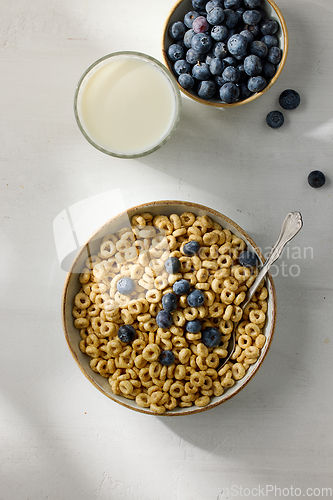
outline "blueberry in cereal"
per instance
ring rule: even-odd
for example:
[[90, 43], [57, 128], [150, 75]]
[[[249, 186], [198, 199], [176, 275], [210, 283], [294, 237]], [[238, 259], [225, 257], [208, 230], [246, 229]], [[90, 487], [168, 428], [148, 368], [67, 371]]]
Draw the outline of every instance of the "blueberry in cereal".
[[242, 266], [249, 267], [253, 267], [257, 265], [258, 263], [258, 259], [255, 253], [250, 251], [245, 251], [241, 252], [238, 258], [239, 262]]
[[186, 243], [185, 243], [182, 250], [185, 255], [189, 256], [193, 256], [198, 253], [198, 252], [200, 248], [200, 244], [196, 240], [192, 240]]
[[136, 331], [132, 325], [121, 325], [118, 330], [118, 336], [119, 338], [122, 342], [127, 344], [133, 341], [136, 335]]
[[167, 273], [172, 274], [176, 274], [180, 271], [181, 265], [181, 264], [178, 258], [173, 256], [171, 257], [169, 257], [165, 262], [165, 269]]
[[176, 281], [173, 286], [173, 290], [176, 295], [183, 295], [188, 293], [190, 289], [191, 285], [190, 284], [187, 280], [183, 279], [179, 279], [181, 280]]
[[176, 310], [177, 306], [177, 297], [174, 293], [170, 293], [170, 292], [163, 295], [162, 300], [162, 306], [165, 311], [171, 312]]
[[188, 294], [187, 299], [188, 305], [191, 307], [199, 307], [203, 305], [205, 300], [205, 297], [202, 291], [197, 289], [195, 290], [194, 290]]
[[156, 319], [157, 326], [163, 329], [167, 329], [172, 325], [173, 321], [172, 315], [171, 315], [169, 311], [163, 310], [157, 314]]
[[135, 284], [134, 280], [128, 277], [122, 277], [117, 283], [117, 289], [120, 294], [125, 295], [129, 295], [133, 292], [135, 288]]
[[202, 340], [203, 344], [207, 347], [216, 347], [220, 344], [221, 340], [221, 334], [219, 330], [217, 328], [213, 327], [207, 327], [209, 328], [205, 328], [202, 332]]
[[175, 360], [175, 356], [173, 352], [169, 350], [164, 350], [160, 355], [159, 360], [162, 366], [169, 366], [173, 364]]

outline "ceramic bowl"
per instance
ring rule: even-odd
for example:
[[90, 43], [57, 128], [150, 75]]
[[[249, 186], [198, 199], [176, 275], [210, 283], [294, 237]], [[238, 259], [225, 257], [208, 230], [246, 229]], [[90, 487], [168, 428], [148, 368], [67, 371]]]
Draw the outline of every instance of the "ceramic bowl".
[[[190, 98], [199, 103], [219, 108], [233, 107], [245, 104], [253, 101], [269, 90], [279, 77], [282, 71], [286, 61], [288, 50], [288, 34], [286, 24], [283, 16], [280, 10], [273, 0], [261, 0], [261, 7], [266, 13], [268, 18], [276, 20], [280, 26], [278, 31], [275, 35], [279, 40], [279, 46], [282, 50], [282, 58], [278, 66], [276, 73], [263, 90], [252, 95], [249, 98], [229, 104], [223, 102], [219, 99], [212, 98], [208, 100], [199, 98], [193, 90], [186, 90], [178, 84], [181, 92]], [[193, 9], [191, 0], [178, 0], [171, 10], [166, 20], [163, 31], [162, 42], [162, 53], [165, 64], [177, 80], [172, 66], [173, 64], [169, 59], [167, 55], [167, 48], [173, 43], [177, 43], [169, 36], [169, 29], [172, 24], [177, 21], [183, 21], [185, 14]]]
[[[139, 407], [134, 400], [125, 399], [124, 397], [115, 395], [111, 390], [108, 379], [91, 370], [89, 363], [91, 358], [80, 351], [79, 346], [80, 339], [79, 330], [74, 327], [72, 312], [75, 296], [79, 291], [80, 285], [78, 278], [84, 265], [87, 256], [97, 253], [102, 239], [106, 235], [115, 232], [124, 227], [128, 227], [132, 216], [144, 212], [149, 212], [153, 215], [167, 215], [176, 214], [180, 215], [185, 212], [191, 212], [198, 216], [208, 215], [214, 221], [221, 225], [224, 229], [228, 229], [246, 242], [248, 249], [256, 252], [262, 264], [264, 261], [263, 256], [259, 248], [249, 235], [238, 225], [229, 218], [215, 210], [198, 204], [181, 201], [156, 201], [134, 207], [112, 218], [94, 232], [82, 247], [75, 258], [65, 280], [62, 299], [62, 318], [64, 331], [67, 343], [76, 363], [87, 378], [98, 390], [115, 402], [129, 409], [150, 415], [156, 415], [148, 408]], [[176, 408], [163, 414], [165, 416], [176, 416], [189, 415], [208, 410], [226, 402], [240, 392], [250, 381], [254, 377], [266, 356], [271, 344], [275, 326], [276, 312], [276, 299], [273, 278], [268, 274], [266, 286], [268, 291], [268, 307], [264, 331], [266, 342], [256, 363], [251, 365], [243, 378], [235, 382], [234, 386], [228, 389], [219, 397], [212, 397], [209, 405], [205, 407], [198, 407]]]

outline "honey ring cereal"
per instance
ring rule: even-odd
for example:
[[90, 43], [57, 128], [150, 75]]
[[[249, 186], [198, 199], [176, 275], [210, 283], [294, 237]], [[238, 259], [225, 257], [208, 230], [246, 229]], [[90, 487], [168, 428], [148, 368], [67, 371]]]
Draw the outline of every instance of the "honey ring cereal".
[[[74, 325], [79, 331], [78, 341], [80, 350], [91, 358], [91, 369], [108, 380], [112, 391], [116, 394], [135, 401], [139, 407], [148, 408], [154, 413], [161, 414], [176, 407], [205, 406], [214, 398], [221, 395], [243, 377], [250, 366], [256, 362], [266, 341], [263, 331], [266, 319], [268, 291], [263, 282], [250, 303], [245, 309], [243, 318], [240, 306], [257, 273], [257, 269], [250, 269], [240, 265], [238, 259], [239, 252], [247, 247], [244, 241], [206, 216], [196, 216], [190, 212], [179, 214], [153, 216], [148, 213], [138, 214], [131, 219], [132, 228], [125, 227], [103, 237], [98, 252], [86, 259], [78, 280], [81, 288], [75, 297], [72, 310]], [[205, 297], [204, 305], [197, 307], [189, 307], [186, 294], [178, 296], [176, 310], [172, 312], [172, 323], [169, 329], [160, 328], [156, 320], [158, 313], [162, 308], [162, 298], [165, 293], [173, 293], [173, 284], [180, 279], [187, 280], [193, 290], [203, 290]], [[202, 341], [202, 332], [194, 333], [186, 331], [186, 323], [198, 319], [204, 328], [215, 326], [221, 333], [221, 345], [209, 349]], [[217, 371], [221, 359], [225, 358], [233, 325], [242, 319], [237, 328], [235, 350], [233, 356], [221, 370]], [[135, 283], [135, 289], [129, 297], [117, 291], [117, 283], [121, 277], [131, 278]], [[117, 334], [121, 325], [133, 325], [135, 338], [128, 344], [121, 342]], [[198, 241], [200, 250], [194, 257], [182, 254], [184, 245], [187, 241]], [[174, 274], [166, 272], [165, 263], [170, 256], [179, 259], [181, 266], [180, 271]], [[173, 365], [163, 367], [158, 358], [163, 350], [173, 351], [174, 359]]]

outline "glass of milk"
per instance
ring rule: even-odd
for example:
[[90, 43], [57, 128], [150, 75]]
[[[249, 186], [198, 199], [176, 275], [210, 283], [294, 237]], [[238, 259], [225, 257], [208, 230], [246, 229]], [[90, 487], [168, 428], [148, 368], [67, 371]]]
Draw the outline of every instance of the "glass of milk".
[[79, 128], [86, 139], [99, 150], [109, 155], [121, 158], [137, 158], [151, 153], [164, 144], [170, 137], [180, 118], [181, 102], [180, 92], [174, 78], [166, 67], [156, 59], [142, 53], [125, 51], [113, 53], [105, 56], [93, 63], [82, 76], [76, 88], [74, 103], [74, 111]]

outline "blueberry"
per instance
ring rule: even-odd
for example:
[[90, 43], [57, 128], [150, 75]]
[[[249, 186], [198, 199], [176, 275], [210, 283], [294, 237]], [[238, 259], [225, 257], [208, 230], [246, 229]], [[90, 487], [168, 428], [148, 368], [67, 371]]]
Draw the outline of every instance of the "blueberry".
[[209, 67], [206, 63], [202, 62], [199, 62], [193, 66], [192, 69], [192, 76], [196, 79], [201, 81], [210, 79], [211, 74], [209, 68]]
[[177, 44], [171, 44], [168, 49], [167, 54], [170, 60], [175, 62], [176, 61], [184, 58], [185, 53], [184, 49], [181, 45]]
[[210, 50], [212, 45], [212, 41], [211, 37], [207, 34], [203, 33], [198, 33], [193, 36], [193, 37], [191, 41], [191, 47], [198, 51], [198, 52], [202, 54], [206, 53]]
[[248, 87], [251, 92], [259, 92], [263, 90], [266, 87], [267, 83], [266, 79], [264, 77], [260, 76], [253, 76], [255, 77], [250, 77], [248, 81]]
[[250, 25], [254, 25], [258, 24], [261, 18], [261, 15], [259, 11], [255, 10], [249, 10], [245, 11], [242, 17], [243, 20], [245, 24]]
[[169, 34], [172, 39], [176, 40], [180, 40], [183, 38], [186, 31], [186, 27], [184, 23], [180, 21], [175, 21], [177, 22], [172, 23], [169, 29]]
[[279, 47], [275, 46], [268, 48], [268, 50], [267, 61], [275, 65], [276, 65], [281, 61], [282, 53], [281, 49]]
[[203, 60], [203, 54], [201, 54], [197, 51], [194, 49], [191, 48], [187, 50], [186, 55], [186, 60], [189, 64], [193, 65], [197, 63], [198, 62]]
[[278, 46], [278, 40], [276, 36], [272, 35], [264, 35], [261, 39], [261, 41], [265, 43], [269, 49], [274, 46]]
[[268, 48], [266, 44], [260, 40], [254, 40], [249, 46], [250, 51], [251, 53], [256, 55], [261, 58], [265, 58], [267, 56], [268, 52]]
[[191, 66], [186, 60], [182, 59], [181, 60], [177, 60], [174, 64], [174, 69], [175, 73], [179, 76], [181, 74], [185, 73], [189, 73], [191, 70]]
[[231, 29], [236, 27], [238, 23], [238, 17], [235, 11], [231, 9], [225, 9], [224, 12], [225, 17], [224, 22], [227, 28]]
[[254, 252], [248, 251], [244, 251], [239, 254], [239, 258], [238, 258], [240, 265], [247, 267], [252, 267], [256, 266], [258, 262], [258, 258], [256, 254]]
[[191, 28], [192, 28], [193, 23], [194, 19], [198, 17], [199, 16], [198, 12], [194, 11], [190, 11], [186, 13], [184, 17], [184, 23], [186, 27]]
[[136, 335], [136, 331], [132, 325], [121, 325], [118, 330], [117, 334], [119, 339], [124, 343], [129, 343], [133, 341]]
[[227, 56], [228, 52], [228, 48], [226, 43], [222, 42], [216, 42], [213, 47], [213, 51], [214, 57], [224, 58]]
[[212, 347], [216, 347], [220, 344], [221, 340], [221, 335], [220, 331], [216, 328], [212, 327], [207, 327], [202, 331], [202, 335], [201, 339], [205, 346], [210, 348]]
[[321, 171], [317, 170], [313, 171], [308, 175], [308, 182], [310, 186], [314, 188], [318, 188], [324, 185], [325, 183], [325, 176]]
[[211, 62], [214, 58], [215, 57], [212, 51], [208, 52], [205, 56], [204, 62], [208, 65], [210, 66]]
[[207, 100], [212, 98], [215, 96], [217, 89], [217, 85], [215, 81], [211, 80], [207, 80], [205, 81], [201, 81], [198, 86], [197, 90], [198, 96], [199, 98]]
[[198, 242], [195, 240], [191, 240], [184, 244], [183, 247], [182, 252], [187, 256], [193, 256], [198, 253], [200, 246], [199, 242]]
[[130, 295], [135, 289], [135, 283], [131, 278], [127, 277], [123, 277], [118, 280], [117, 285], [117, 289], [120, 294], [125, 295]]
[[175, 360], [175, 356], [173, 352], [170, 350], [165, 350], [160, 354], [159, 359], [160, 363], [164, 366], [169, 366], [173, 364]]
[[222, 101], [229, 104], [232, 103], [236, 102], [239, 97], [240, 91], [238, 87], [233, 83], [231, 82], [226, 82], [220, 89], [220, 97]]
[[192, 0], [192, 7], [197, 10], [199, 10], [204, 9], [207, 2], [207, 0]]
[[156, 322], [158, 326], [159, 327], [163, 329], [168, 329], [173, 323], [173, 318], [169, 311], [164, 310], [160, 310], [156, 317]]
[[246, 39], [243, 35], [239, 34], [234, 34], [236, 35], [231, 36], [228, 41], [227, 44], [228, 49], [230, 53], [231, 54], [235, 56], [241, 56], [245, 54], [246, 52], [247, 47], [248, 43]]
[[279, 128], [283, 125], [284, 121], [284, 117], [283, 114], [279, 111], [272, 111], [266, 115], [266, 123], [272, 128], [277, 129], [275, 128]]
[[233, 9], [235, 10], [241, 7], [242, 1], [243, 0], [224, 0], [224, 8], [227, 9]]
[[228, 30], [226, 26], [222, 25], [220, 25], [212, 27], [210, 35], [215, 41], [223, 41], [227, 38], [228, 34]]
[[235, 58], [231, 56], [226, 56], [228, 57], [224, 57], [223, 60], [224, 64], [226, 64], [226, 66], [237, 66], [237, 62]]
[[240, 98], [244, 100], [245, 99], [249, 98], [252, 94], [252, 93], [248, 88], [246, 83], [243, 82], [236, 85], [239, 87], [240, 93]]
[[165, 262], [165, 270], [170, 274], [176, 274], [180, 271], [181, 267], [181, 264], [178, 258], [176, 257], [169, 257]]
[[279, 26], [277, 22], [277, 21], [270, 19], [265, 19], [260, 25], [260, 29], [263, 35], [274, 35], [278, 30]]
[[210, 26], [205, 16], [198, 16], [193, 22], [192, 28], [195, 32], [196, 33], [204, 33], [208, 31]]
[[258, 56], [257, 56], [253, 54], [248, 56], [244, 59], [244, 67], [245, 73], [251, 77], [257, 76], [261, 74], [263, 68], [261, 60]]
[[239, 71], [239, 81], [242, 81], [246, 79], [247, 77], [246, 73], [245, 72], [244, 65], [243, 63], [239, 65], [235, 68]]
[[289, 110], [295, 109], [299, 106], [300, 102], [300, 95], [295, 90], [289, 89], [287, 89], [281, 93], [279, 97], [279, 103], [282, 108]]
[[205, 300], [205, 296], [203, 292], [197, 288], [190, 293], [189, 294], [187, 298], [187, 302], [190, 307], [199, 307], [203, 305]]
[[241, 35], [246, 39], [248, 43], [250, 43], [254, 40], [254, 36], [252, 32], [247, 29], [245, 29], [241, 31], [240, 34]]
[[185, 89], [186, 90], [191, 90], [195, 85], [195, 81], [193, 77], [189, 74], [187, 73], [182, 73], [184, 74], [179, 75], [178, 80], [179, 85]]
[[249, 31], [253, 34], [253, 37], [258, 37], [260, 33], [260, 29], [258, 24], [256, 25], [245, 25], [245, 29]]
[[185, 34], [183, 40], [183, 42], [186, 48], [191, 48], [191, 45], [192, 39], [196, 33], [195, 33], [193, 29], [189, 29]]
[[214, 7], [207, 15], [207, 20], [210, 25], [220, 25], [224, 19], [224, 12], [223, 8], [219, 7]]
[[221, 75], [224, 68], [224, 66], [221, 59], [219, 58], [213, 58], [210, 65], [210, 71], [212, 75]]
[[186, 324], [186, 331], [192, 333], [198, 333], [200, 332], [202, 328], [202, 324], [200, 320], [196, 319], [194, 320], [188, 321]]
[[183, 295], [188, 293], [191, 287], [190, 283], [186, 280], [184, 279], [180, 279], [175, 282], [173, 286], [173, 290], [176, 295]]
[[222, 78], [227, 82], [237, 83], [239, 81], [240, 77], [240, 72], [238, 68], [237, 67], [229, 66], [223, 71], [222, 76]]
[[255, 9], [259, 7], [261, 2], [261, 0], [243, 0], [244, 2], [245, 7], [251, 9]]
[[166, 293], [166, 294], [162, 296], [162, 306], [165, 311], [170, 312], [174, 311], [177, 307], [177, 296], [173, 293]]
[[268, 62], [265, 62], [263, 68], [262, 74], [267, 80], [271, 80], [271, 78], [275, 75], [276, 71], [276, 67], [275, 65]]
[[219, 76], [217, 74], [214, 78], [214, 80], [217, 84], [220, 88], [221, 87], [226, 83], [228, 83], [221, 77], [223, 76]]
[[219, 7], [221, 8], [223, 7], [221, 1], [219, 0], [210, 0], [206, 3], [205, 8], [206, 12], [208, 13], [214, 9], [215, 7]]

